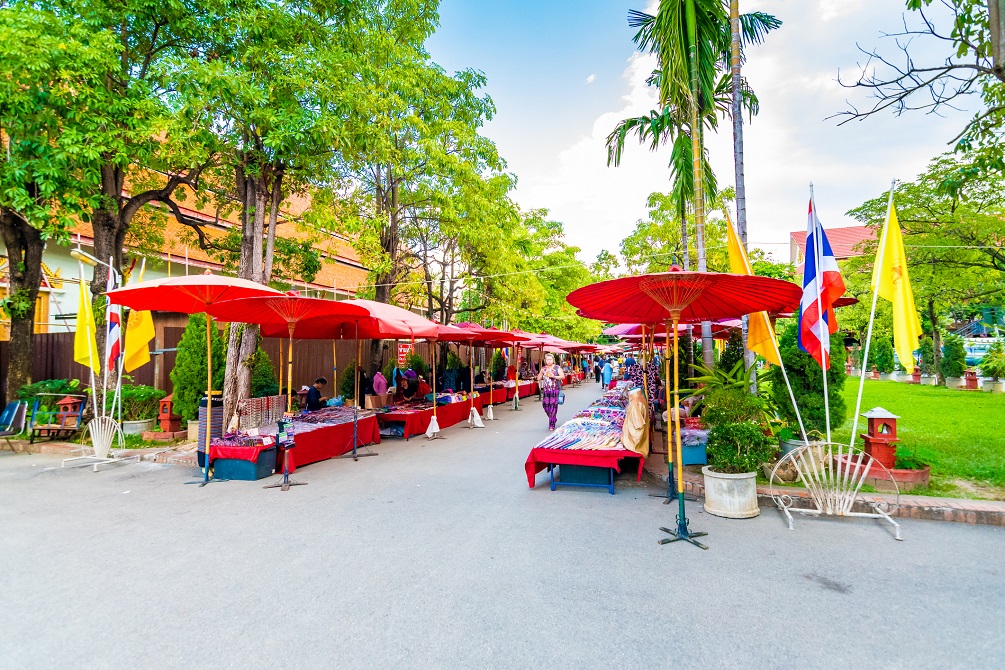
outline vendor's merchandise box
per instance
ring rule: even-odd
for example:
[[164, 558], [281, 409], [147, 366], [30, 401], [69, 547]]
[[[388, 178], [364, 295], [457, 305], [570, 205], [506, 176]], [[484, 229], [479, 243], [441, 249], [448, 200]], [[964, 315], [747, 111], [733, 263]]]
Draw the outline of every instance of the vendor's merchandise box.
[[365, 396], [365, 409], [376, 409], [384, 407], [391, 404], [392, 398], [391, 394], [386, 394], [384, 395], [369, 395]]
[[559, 472], [559, 482], [569, 484], [578, 484], [609, 485], [610, 469], [601, 467], [562, 464], [558, 466]]
[[276, 471], [277, 451], [276, 446], [260, 451], [257, 461], [250, 461], [238, 459], [228, 459], [218, 458], [213, 460], [214, 477], [219, 479], [249, 481], [253, 481], [270, 476]]

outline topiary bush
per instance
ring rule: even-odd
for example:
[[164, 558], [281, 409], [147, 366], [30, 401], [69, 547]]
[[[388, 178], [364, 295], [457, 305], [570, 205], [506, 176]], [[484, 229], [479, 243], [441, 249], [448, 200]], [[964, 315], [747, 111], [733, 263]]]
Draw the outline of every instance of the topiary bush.
[[493, 355], [491, 363], [492, 376], [494, 380], [505, 380], [507, 367], [506, 360], [500, 351], [496, 350]]
[[[823, 376], [819, 364], [798, 346], [797, 339], [798, 324], [794, 322], [781, 332], [779, 339], [780, 351], [806, 430], [823, 433], [827, 430], [823, 394]], [[843, 390], [847, 376], [844, 371], [846, 355], [841, 331], [831, 335], [830, 347], [831, 351], [830, 366], [827, 374], [831, 420], [830, 427], [836, 429], [842, 425], [847, 413]], [[766, 375], [771, 384], [771, 398], [777, 407], [781, 419], [793, 426], [797, 425], [795, 412], [779, 367], [773, 365]]]
[[990, 377], [996, 382], [1000, 381], [1005, 375], [1005, 345], [1000, 341], [995, 341], [988, 350], [982, 360], [980, 366], [981, 371], [984, 376]]
[[[204, 314], [194, 314], [189, 317], [189, 322], [179, 343], [174, 367], [170, 373], [170, 377], [173, 384], [173, 406], [176, 413], [189, 421], [197, 419], [199, 401], [205, 394], [207, 382], [206, 322]], [[222, 390], [223, 386], [226, 357], [226, 345], [217, 328], [211, 328], [211, 337], [213, 390]]]
[[885, 337], [879, 337], [875, 345], [874, 352], [871, 357], [873, 362], [880, 373], [888, 374], [893, 372], [895, 368], [895, 362], [893, 345], [889, 338]]
[[356, 367], [354, 362], [349, 362], [343, 369], [341, 373], [341, 378], [338, 383], [338, 394], [347, 400], [355, 400], [355, 373]]
[[259, 346], [254, 355], [251, 364], [251, 397], [264, 397], [279, 395], [279, 385], [277, 376], [271, 360], [263, 348]]
[[934, 344], [931, 337], [925, 336], [920, 342], [921, 359], [920, 366], [923, 375], [931, 375], [935, 373]]
[[945, 339], [943, 349], [943, 356], [941, 362], [942, 373], [947, 377], [963, 377], [966, 367], [966, 353], [963, 339], [957, 335], [949, 334]]
[[766, 436], [758, 424], [751, 422], [739, 422], [714, 426], [709, 432], [707, 451], [709, 463], [715, 471], [732, 474], [756, 472], [762, 464], [774, 460], [778, 447], [771, 437]]

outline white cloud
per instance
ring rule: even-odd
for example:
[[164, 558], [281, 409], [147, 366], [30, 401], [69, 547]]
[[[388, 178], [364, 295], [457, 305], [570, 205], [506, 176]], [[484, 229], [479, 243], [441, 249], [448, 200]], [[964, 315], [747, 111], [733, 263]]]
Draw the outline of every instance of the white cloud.
[[595, 80], [596, 82], [596, 74], [590, 74], [586, 79], [585, 83], [588, 85], [594, 83]]
[[[752, 49], [744, 71], [760, 99], [761, 114], [744, 127], [749, 240], [781, 258], [787, 258], [788, 232], [804, 228], [809, 181], [814, 181], [821, 219], [827, 227], [855, 224], [843, 213], [886, 189], [891, 178], [912, 179], [930, 159], [949, 149], [947, 144], [969, 113], [951, 113], [942, 118], [913, 112], [897, 118], [886, 112], [872, 119], [840, 126], [828, 117], [847, 109], [846, 99], [869, 103], [861, 91], [842, 88], [837, 81], [837, 72], [852, 73], [861, 56], [854, 44], [882, 44], [878, 32], [899, 27], [902, 5], [851, 0], [821, 0], [811, 3], [759, 0], [746, 9], [772, 12], [784, 21], [783, 28], [769, 36], [766, 44]], [[655, 153], [632, 142], [619, 168], [606, 167], [606, 137], [620, 119], [643, 114], [656, 107], [656, 93], [644, 82], [654, 67], [652, 56], [633, 55], [623, 73], [623, 95], [582, 131], [582, 135], [555, 155], [542, 155], [519, 170], [520, 182], [515, 199], [524, 207], [549, 207], [554, 218], [565, 223], [568, 241], [582, 248], [584, 260], [592, 260], [601, 249], [617, 250], [620, 241], [646, 213], [645, 202], [649, 192], [668, 190], [668, 148]], [[731, 121], [722, 121], [719, 133], [707, 139], [712, 164], [722, 185], [734, 184]], [[944, 46], [936, 46], [926, 60], [938, 59]], [[914, 53], [920, 58], [928, 46], [917, 43]]]

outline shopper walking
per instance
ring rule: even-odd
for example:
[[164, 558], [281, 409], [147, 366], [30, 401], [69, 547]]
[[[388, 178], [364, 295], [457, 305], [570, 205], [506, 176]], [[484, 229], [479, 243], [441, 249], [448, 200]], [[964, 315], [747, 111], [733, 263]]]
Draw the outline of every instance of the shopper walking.
[[560, 366], [556, 364], [553, 354], [546, 354], [545, 363], [538, 375], [538, 379], [542, 393], [542, 406], [548, 417], [549, 423], [549, 431], [553, 431], [556, 426], [559, 401], [564, 374]]

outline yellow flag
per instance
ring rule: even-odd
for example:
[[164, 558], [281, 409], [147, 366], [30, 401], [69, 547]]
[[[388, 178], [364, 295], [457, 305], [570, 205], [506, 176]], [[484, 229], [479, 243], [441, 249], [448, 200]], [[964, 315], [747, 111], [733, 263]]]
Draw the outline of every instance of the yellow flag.
[[155, 337], [155, 331], [151, 311], [132, 311], [129, 315], [125, 338], [125, 357], [123, 365], [125, 371], [130, 372], [150, 361], [149, 344]]
[[93, 314], [90, 292], [86, 281], [80, 279], [80, 294], [76, 330], [74, 338], [74, 361], [84, 366], [92, 368], [96, 373], [100, 374], [102, 367], [102, 359], [98, 353], [96, 339], [96, 329]]
[[872, 286], [874, 290], [878, 289], [878, 295], [892, 303], [893, 312], [894, 347], [901, 364], [910, 375], [914, 369], [914, 350], [918, 348], [918, 339], [922, 334], [921, 324], [912, 290], [909, 282], [907, 261], [900, 228], [895, 209], [891, 201], [888, 217], [880, 238], [880, 248], [877, 252], [877, 259], [882, 258], [882, 262], [874, 264]]
[[[747, 334], [747, 347], [774, 365], [781, 365], [775, 335], [767, 313], [763, 312], [749, 314]], [[733, 227], [732, 222], [727, 211], [727, 223], [728, 253], [730, 265], [730, 271], [735, 274], [754, 275], [745, 251]]]

